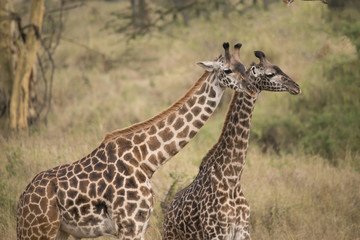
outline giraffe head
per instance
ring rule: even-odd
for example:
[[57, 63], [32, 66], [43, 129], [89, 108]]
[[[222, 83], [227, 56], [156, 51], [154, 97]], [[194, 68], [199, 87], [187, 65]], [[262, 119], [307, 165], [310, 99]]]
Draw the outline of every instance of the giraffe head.
[[258, 93], [263, 90], [268, 91], [288, 91], [289, 93], [294, 95], [301, 94], [301, 90], [298, 84], [295, 82], [287, 75], [277, 66], [270, 63], [267, 59], [265, 55], [262, 51], [255, 51], [254, 53], [257, 58], [261, 61], [257, 64], [253, 63], [248, 71], [249, 71], [248, 75], [251, 80], [251, 82], [256, 88]]
[[225, 87], [232, 89], [236, 91], [241, 91], [246, 93], [251, 96], [255, 97], [256, 93], [256, 89], [250, 82], [246, 74], [246, 69], [244, 65], [240, 59], [239, 52], [242, 45], [239, 43], [234, 46], [234, 53], [230, 55], [229, 47], [229, 43], [226, 42], [222, 44], [225, 51], [225, 58], [220, 55], [218, 59], [214, 61], [208, 61], [198, 62], [197, 64], [202, 67], [207, 71], [215, 74], [215, 78], [219, 83], [220, 86]]

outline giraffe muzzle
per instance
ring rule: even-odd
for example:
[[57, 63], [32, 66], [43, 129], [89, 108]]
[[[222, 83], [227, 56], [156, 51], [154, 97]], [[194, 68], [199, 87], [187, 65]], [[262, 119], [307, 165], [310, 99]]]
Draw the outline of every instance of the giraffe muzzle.
[[300, 86], [294, 81], [290, 78], [286, 76], [286, 78], [282, 81], [284, 81], [284, 85], [283, 85], [291, 95], [300, 95], [302, 92]]
[[300, 95], [302, 93], [301, 89], [298, 84], [294, 83], [293, 86], [287, 88], [290, 90], [288, 90], [290, 94], [295, 95]]

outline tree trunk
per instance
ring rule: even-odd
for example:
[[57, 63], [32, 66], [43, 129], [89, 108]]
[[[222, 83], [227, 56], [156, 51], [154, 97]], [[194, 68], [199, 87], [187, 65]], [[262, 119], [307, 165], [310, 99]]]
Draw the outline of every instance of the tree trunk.
[[29, 83], [31, 75], [31, 70], [36, 58], [36, 54], [38, 50], [40, 41], [35, 30], [36, 27], [41, 34], [41, 29], [43, 20], [44, 6], [44, 0], [31, 0], [31, 9], [28, 33], [26, 36], [26, 41], [24, 45], [21, 50], [13, 85], [10, 106], [10, 127], [13, 129], [26, 129], [28, 126], [29, 93]]
[[11, 43], [12, 39], [11, 37], [13, 24], [11, 24], [11, 20], [9, 14], [5, 10], [12, 10], [11, 2], [8, 0], [0, 0], [0, 53], [1, 51], [0, 58], [0, 117], [9, 112], [9, 105], [11, 93], [13, 74], [12, 58], [11, 49]]
[[143, 30], [147, 28], [149, 28], [148, 27], [150, 23], [149, 12], [147, 4], [148, 3], [144, 0], [130, 0], [132, 11], [132, 22], [133, 26], [137, 29]]
[[141, 23], [140, 22], [141, 28], [147, 28], [149, 24], [149, 14], [147, 4], [145, 1], [146, 0], [139, 0], [139, 16]]

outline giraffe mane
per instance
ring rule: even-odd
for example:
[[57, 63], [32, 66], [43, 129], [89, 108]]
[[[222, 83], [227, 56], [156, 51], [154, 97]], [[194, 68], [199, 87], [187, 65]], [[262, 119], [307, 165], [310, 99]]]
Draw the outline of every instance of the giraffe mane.
[[103, 142], [104, 143], [120, 135], [126, 135], [137, 131], [143, 129], [147, 128], [151, 126], [160, 120], [165, 118], [178, 109], [192, 96], [194, 92], [198, 90], [200, 87], [205, 81], [210, 74], [209, 72], [205, 72], [184, 95], [175, 102], [169, 107], [163, 111], [151, 118], [142, 122], [134, 124], [129, 127], [113, 131], [113, 132], [106, 134], [104, 139]]

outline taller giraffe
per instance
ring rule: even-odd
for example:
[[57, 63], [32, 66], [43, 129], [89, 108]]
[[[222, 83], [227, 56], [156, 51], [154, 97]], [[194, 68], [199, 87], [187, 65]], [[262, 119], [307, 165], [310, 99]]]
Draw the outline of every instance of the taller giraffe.
[[[153, 210], [154, 198], [150, 183], [150, 179], [155, 171], [173, 156], [191, 140], [215, 110], [221, 98], [226, 87], [230, 88], [236, 91], [245, 91], [253, 95], [252, 86], [247, 83], [245, 74], [238, 73], [235, 68], [242, 69], [243, 65], [237, 65], [236, 60], [232, 60], [233, 64], [229, 67], [224, 58], [220, 57], [215, 61], [202, 62], [198, 64], [207, 70], [198, 81], [188, 90], [186, 94], [166, 110], [148, 120], [124, 129], [115, 131], [107, 135], [99, 147], [82, 159], [71, 164], [62, 165], [52, 169], [39, 173], [26, 188], [20, 197], [18, 207], [17, 235], [18, 240], [53, 239], [61, 240], [66, 239], [71, 235], [77, 239], [88, 237], [93, 238], [104, 235], [108, 235], [121, 239], [144, 239], [144, 235], [150, 214]], [[229, 52], [229, 43], [224, 43], [224, 48]]]
[[[250, 132], [250, 123], [256, 99], [241, 92], [235, 92], [231, 101], [219, 140], [209, 151], [202, 161], [198, 175], [191, 184], [177, 194], [169, 207], [164, 221], [163, 236], [164, 240], [186, 239], [190, 240], [201, 239], [235, 240], [250, 240], [249, 226], [250, 208], [243, 194], [240, 181], [245, 162]], [[260, 64], [253, 64], [247, 72], [250, 81], [256, 88], [258, 94], [263, 90], [278, 92], [287, 91], [293, 94], [301, 94], [300, 87], [278, 67], [270, 63], [266, 58], [264, 52], [256, 51], [254, 55], [260, 59]]]

